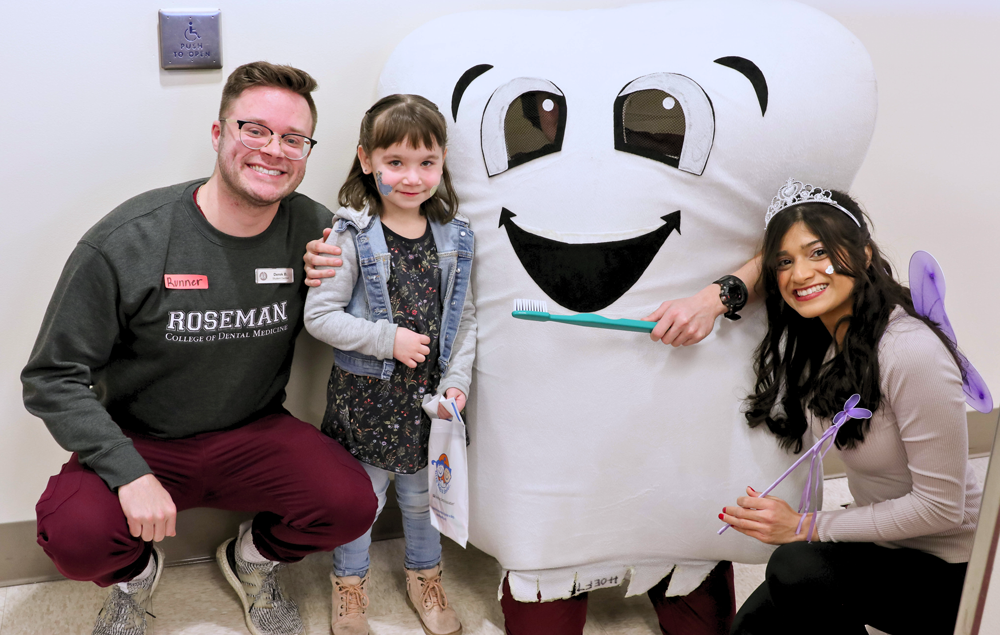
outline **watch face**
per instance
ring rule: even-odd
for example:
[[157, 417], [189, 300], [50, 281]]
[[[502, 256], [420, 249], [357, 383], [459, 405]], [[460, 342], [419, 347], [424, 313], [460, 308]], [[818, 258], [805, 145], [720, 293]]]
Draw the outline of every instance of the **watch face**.
[[732, 284], [729, 289], [729, 294], [735, 304], [742, 304], [745, 300], [744, 295], [740, 286], [736, 284]]
[[721, 289], [720, 297], [725, 305], [732, 310], [737, 311], [743, 307], [746, 301], [746, 295], [743, 291], [743, 285], [737, 280], [733, 280], [730, 276], [719, 281]]

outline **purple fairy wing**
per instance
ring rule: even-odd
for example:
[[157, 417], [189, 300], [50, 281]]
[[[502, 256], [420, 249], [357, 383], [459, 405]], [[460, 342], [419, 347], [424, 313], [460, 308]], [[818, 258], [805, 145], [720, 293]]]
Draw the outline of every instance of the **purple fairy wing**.
[[926, 251], [917, 251], [912, 255], [909, 265], [909, 282], [913, 304], [917, 312], [935, 322], [953, 343], [958, 343], [954, 331], [945, 311], [944, 302], [946, 288], [944, 274], [936, 259]]
[[963, 387], [967, 397], [966, 401], [971, 407], [980, 412], [985, 413], [990, 413], [993, 408], [993, 400], [984, 380], [972, 364], [962, 356], [963, 364], [966, 376]]
[[[957, 338], [945, 311], [944, 298], [946, 289], [943, 271], [934, 257], [925, 251], [917, 251], [912, 256], [909, 265], [909, 281], [912, 299], [917, 312], [937, 323], [946, 336], [957, 346]], [[991, 412], [993, 407], [992, 396], [982, 377], [971, 363], [964, 356], [960, 357], [965, 377], [963, 387], [969, 405], [978, 411], [985, 413]]]

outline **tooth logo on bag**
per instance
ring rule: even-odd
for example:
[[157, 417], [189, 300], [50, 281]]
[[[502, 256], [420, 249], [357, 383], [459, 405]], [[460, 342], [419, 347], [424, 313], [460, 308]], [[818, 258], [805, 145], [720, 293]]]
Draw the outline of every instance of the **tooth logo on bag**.
[[441, 454], [438, 460], [432, 460], [431, 463], [435, 468], [435, 475], [437, 487], [442, 494], [447, 492], [451, 485], [452, 473], [447, 454]]

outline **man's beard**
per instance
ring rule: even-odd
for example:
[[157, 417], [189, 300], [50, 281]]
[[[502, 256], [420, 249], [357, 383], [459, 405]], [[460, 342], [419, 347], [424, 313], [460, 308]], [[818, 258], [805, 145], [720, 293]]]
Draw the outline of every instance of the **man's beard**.
[[[226, 149], [224, 145], [220, 145], [220, 151], [218, 155], [217, 165], [223, 186], [227, 189], [230, 195], [245, 205], [251, 207], [268, 207], [279, 202], [295, 190], [301, 182], [304, 172], [300, 177], [298, 181], [289, 183], [289, 187], [273, 199], [261, 197], [248, 185], [242, 179], [241, 170], [243, 166], [242, 162], [236, 163], [222, 159], [226, 154]], [[224, 134], [220, 144], [229, 143]]]

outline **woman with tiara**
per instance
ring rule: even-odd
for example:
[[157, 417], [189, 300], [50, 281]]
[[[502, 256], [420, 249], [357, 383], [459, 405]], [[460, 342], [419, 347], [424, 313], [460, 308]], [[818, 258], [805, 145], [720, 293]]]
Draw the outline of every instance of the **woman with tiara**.
[[952, 633], [980, 509], [981, 491], [969, 463], [962, 357], [938, 325], [915, 310], [909, 289], [898, 283], [871, 235], [864, 213], [850, 196], [789, 180], [774, 199], [767, 213], [758, 292], [766, 304], [767, 332], [755, 355], [756, 384], [745, 405], [750, 427], [766, 426], [781, 444], [797, 454], [830, 427], [832, 419], [855, 393], [861, 405], [873, 413], [870, 419], [849, 419], [836, 434], [835, 450], [844, 463], [854, 503], [839, 510], [800, 515], [782, 499], [761, 496], [751, 487], [719, 516], [740, 533], [778, 547], [768, 562], [766, 578], [739, 610], [730, 633], [743, 635], [796, 633], [864, 635], [866, 624], [890, 633]]

